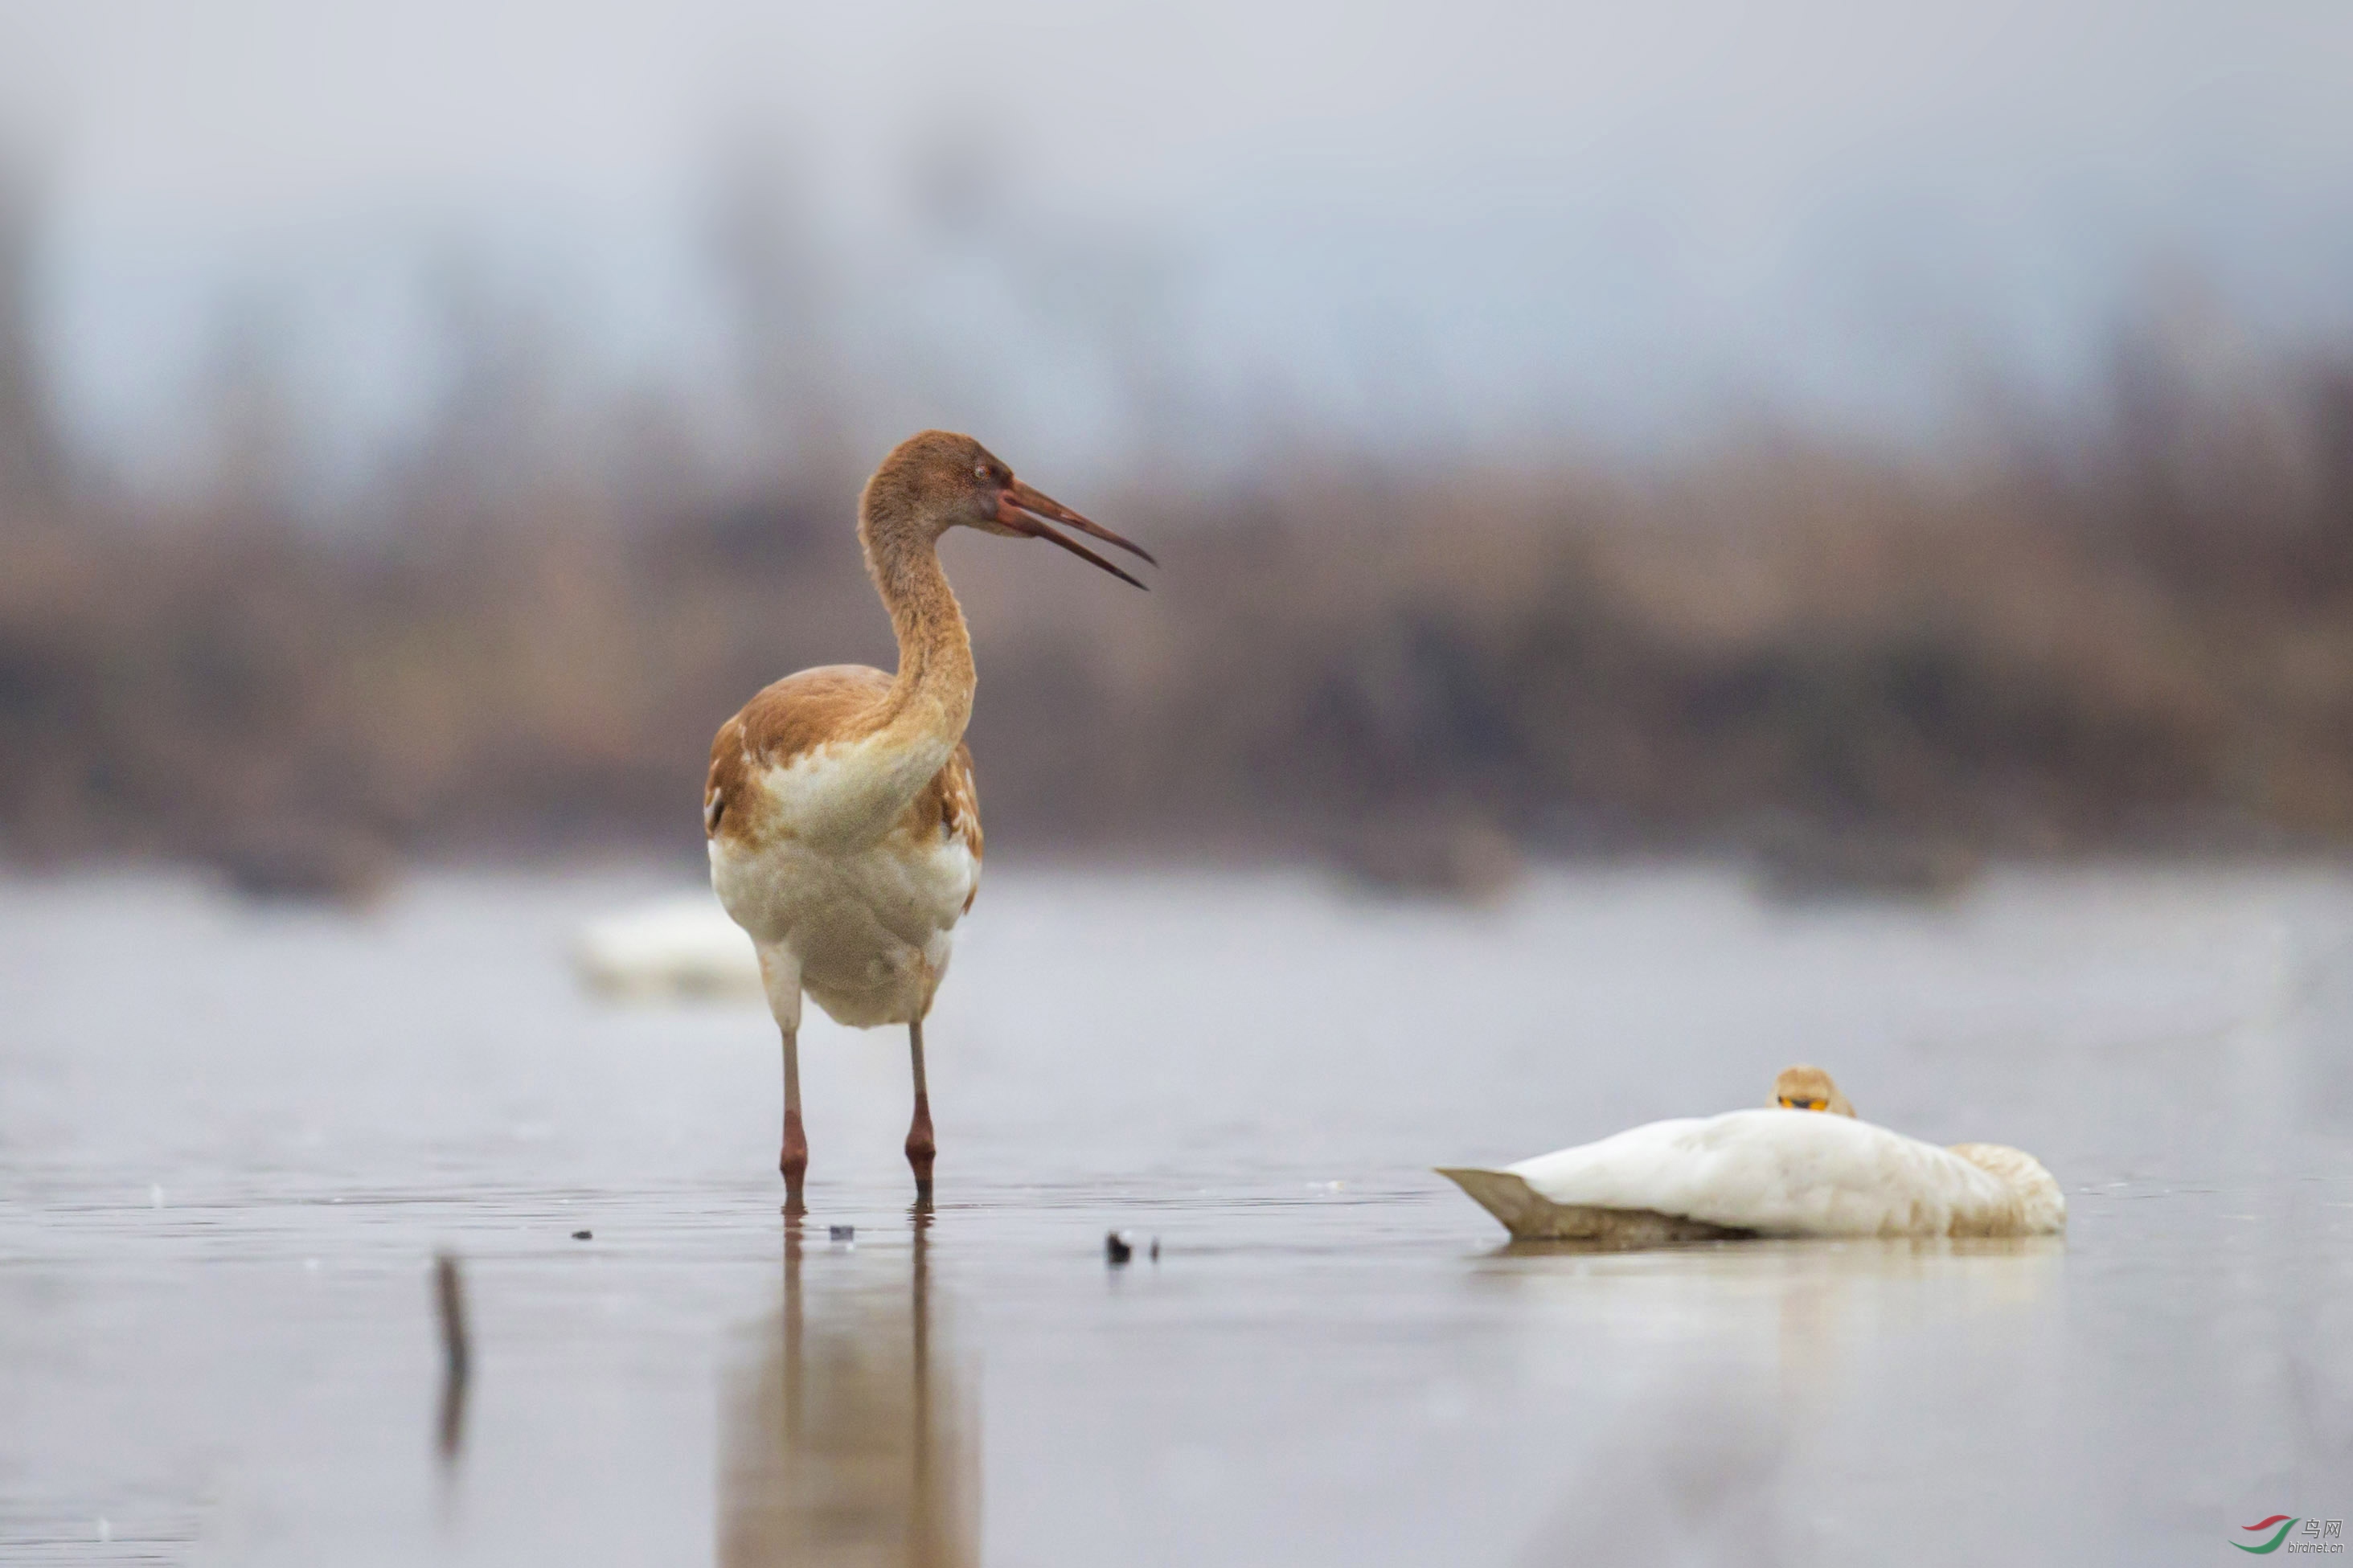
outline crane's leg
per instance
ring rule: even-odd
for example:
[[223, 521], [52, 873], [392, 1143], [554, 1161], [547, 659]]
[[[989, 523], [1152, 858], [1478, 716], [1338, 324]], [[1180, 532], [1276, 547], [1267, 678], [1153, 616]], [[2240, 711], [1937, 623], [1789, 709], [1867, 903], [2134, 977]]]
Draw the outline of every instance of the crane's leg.
[[802, 1120], [798, 1069], [797, 1028], [787, 1027], [782, 1030], [783, 1054], [784, 1116], [779, 1167], [786, 1187], [786, 1212], [796, 1215], [805, 1212], [804, 1180], [809, 1156]]
[[786, 1188], [786, 1212], [790, 1215], [804, 1214], [804, 1179], [808, 1159], [807, 1144], [803, 1129], [797, 1054], [797, 1030], [802, 1005], [801, 966], [794, 952], [781, 943], [759, 945], [757, 951], [764, 984], [782, 1037], [784, 1102], [783, 1139], [778, 1166]]
[[936, 1151], [928, 1101], [922, 1021], [910, 1022], [909, 1030], [913, 1087], [913, 1114], [904, 1149], [915, 1179], [918, 1204], [928, 1204], [932, 1197], [934, 1163]]

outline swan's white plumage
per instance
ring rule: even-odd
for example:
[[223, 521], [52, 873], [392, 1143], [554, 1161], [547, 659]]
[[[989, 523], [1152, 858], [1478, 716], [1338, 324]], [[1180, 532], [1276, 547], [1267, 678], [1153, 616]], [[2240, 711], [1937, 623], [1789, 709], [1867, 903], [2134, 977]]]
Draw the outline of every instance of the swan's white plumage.
[[[2064, 1198], [2050, 1173], [2025, 1152], [1991, 1144], [1940, 1148], [1846, 1116], [1772, 1108], [1653, 1122], [1589, 1143], [1517, 1163], [1504, 1169], [1546, 1203], [1566, 1208], [1662, 1215], [1767, 1236], [2012, 1236], [2053, 1233], [2064, 1228]], [[1474, 1182], [1462, 1184], [1518, 1234], [1537, 1234], [1524, 1215], [1504, 1213]]]
[[591, 921], [579, 931], [573, 952], [582, 978], [596, 989], [615, 996], [652, 997], [667, 995], [761, 996], [761, 974], [754, 944], [715, 900], [704, 894], [666, 899]]

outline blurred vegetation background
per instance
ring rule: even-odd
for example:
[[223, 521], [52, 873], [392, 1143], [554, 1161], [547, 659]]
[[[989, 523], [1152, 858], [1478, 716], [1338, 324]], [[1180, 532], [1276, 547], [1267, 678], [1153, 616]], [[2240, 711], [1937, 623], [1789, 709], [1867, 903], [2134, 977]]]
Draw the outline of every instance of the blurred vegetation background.
[[[1886, 439], [1750, 416], [1645, 450], [1552, 436], [1490, 442], [1390, 441], [1240, 403], [1187, 370], [1181, 323], [1155, 322], [1148, 261], [1055, 271], [1059, 236], [1023, 274], [1052, 330], [1075, 336], [1139, 440], [1071, 478], [978, 427], [1032, 481], [1154, 548], [1166, 564], [1147, 599], [1047, 552], [960, 538], [947, 556], [975, 629], [984, 683], [972, 733], [994, 847], [1326, 856], [1388, 879], [1451, 879], [1485, 858], [1664, 849], [1832, 855], [1852, 845], [1930, 881], [1984, 857], [2339, 846], [2353, 835], [2353, 357], [2338, 338], [2248, 334], [2194, 286], [2145, 291], [2067, 405], [2000, 395], [1932, 439]], [[216, 862], [255, 879], [358, 879], [392, 859], [616, 848], [697, 854], [701, 775], [712, 730], [765, 681], [814, 662], [892, 662], [888, 626], [860, 571], [851, 517], [881, 409], [915, 405], [867, 349], [789, 169], [744, 155], [714, 179], [697, 241], [722, 355], [688, 395], [596, 368], [546, 297], [449, 251], [425, 292], [445, 373], [425, 414], [322, 483], [301, 365], [264, 289], [227, 293], [184, 421], [196, 453], [158, 485], [95, 453], [63, 414], [38, 267], [52, 205], [37, 159], [18, 158], [0, 196], [0, 852], [19, 864], [153, 855]], [[954, 137], [928, 142], [911, 176], [942, 231], [974, 233], [994, 187]], [[1407, 385], [1423, 374], [1407, 354], [1376, 375]]]

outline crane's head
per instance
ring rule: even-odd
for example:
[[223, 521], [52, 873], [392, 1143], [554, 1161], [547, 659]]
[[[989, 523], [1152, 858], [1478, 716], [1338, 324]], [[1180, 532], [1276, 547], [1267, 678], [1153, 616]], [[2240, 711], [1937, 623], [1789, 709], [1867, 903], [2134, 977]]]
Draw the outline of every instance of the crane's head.
[[1852, 1118], [1857, 1113], [1826, 1070], [1809, 1065], [1797, 1065], [1783, 1069], [1774, 1081], [1772, 1105], [1782, 1108], [1834, 1113]]
[[1145, 584], [1056, 527], [1058, 523], [1105, 542], [1155, 565], [1148, 552], [1064, 506], [1014, 476], [1008, 466], [967, 435], [931, 429], [912, 437], [892, 451], [869, 480], [862, 507], [862, 527], [871, 528], [885, 523], [923, 528], [935, 540], [951, 527], [965, 526], [1004, 536], [1045, 539], [1141, 589]]

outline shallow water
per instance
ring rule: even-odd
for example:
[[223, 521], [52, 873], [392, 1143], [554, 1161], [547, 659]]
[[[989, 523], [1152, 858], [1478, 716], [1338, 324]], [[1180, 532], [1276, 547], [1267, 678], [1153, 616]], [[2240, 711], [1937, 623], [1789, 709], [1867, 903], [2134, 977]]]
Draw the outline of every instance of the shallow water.
[[[564, 960], [573, 925], [659, 889], [644, 876], [436, 876], [364, 917], [251, 910], [176, 880], [100, 879], [0, 885], [0, 1561], [12, 1563], [1328, 1563], [2222, 1561], [2238, 1524], [2353, 1510], [2353, 879], [2324, 869], [2004, 874], [1948, 908], [1767, 908], [1728, 875], [1658, 868], [1546, 877], [1493, 911], [1354, 901], [1308, 877], [992, 872], [931, 1028], [942, 1203], [923, 1229], [907, 1213], [902, 1037], [807, 1028], [813, 1213], [797, 1233], [778, 1215], [774, 1036], [759, 1007], [613, 1008], [580, 994]], [[1513, 1160], [1651, 1118], [1750, 1104], [1790, 1059], [1830, 1065], [1867, 1116], [1931, 1139], [2014, 1142], [2056, 1171], [2073, 1206], [2063, 1243], [1753, 1243], [1602, 1258], [1521, 1250], [1428, 1166]], [[429, 1262], [444, 1247], [463, 1258], [475, 1363], [460, 1405], [445, 1409]], [[1113, 1270], [1102, 1246], [1113, 1225], [1163, 1247]]]

